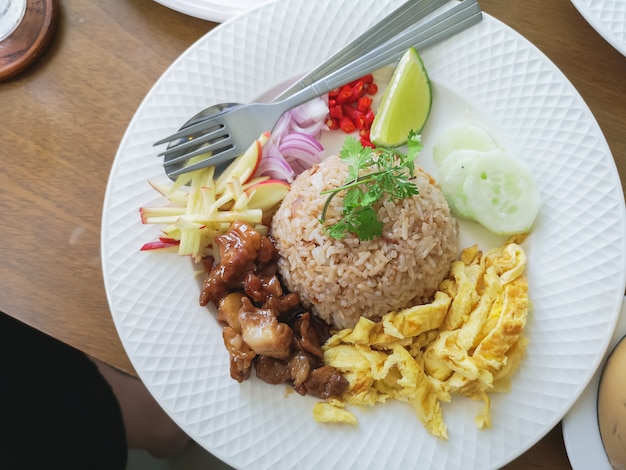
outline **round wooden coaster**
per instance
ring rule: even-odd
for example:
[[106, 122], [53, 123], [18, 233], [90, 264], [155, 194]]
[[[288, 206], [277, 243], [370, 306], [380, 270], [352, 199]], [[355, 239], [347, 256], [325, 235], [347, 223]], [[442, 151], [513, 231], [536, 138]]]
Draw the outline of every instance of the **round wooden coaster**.
[[0, 42], [0, 81], [16, 75], [28, 67], [38, 58], [48, 45], [55, 32], [58, 19], [58, 6], [56, 0], [27, 0], [26, 7], [22, 20], [12, 33]]

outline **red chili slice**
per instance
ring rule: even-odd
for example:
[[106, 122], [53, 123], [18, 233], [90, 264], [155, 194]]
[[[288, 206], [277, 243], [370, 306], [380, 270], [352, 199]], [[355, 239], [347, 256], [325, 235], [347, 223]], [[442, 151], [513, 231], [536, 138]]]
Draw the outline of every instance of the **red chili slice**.
[[337, 130], [340, 128], [338, 119], [336, 119], [330, 118], [326, 120], [326, 124], [330, 131], [331, 130]]
[[364, 85], [363, 80], [359, 80], [352, 88], [352, 100], [353, 102], [357, 101], [360, 97], [362, 97], [366, 90], [365, 89]]
[[371, 73], [329, 92], [329, 114], [327, 120], [327, 125], [330, 130], [340, 129], [346, 133], [352, 133], [359, 129], [361, 141], [365, 145], [372, 146], [369, 135], [371, 126], [374, 118], [374, 113], [371, 108], [372, 102], [372, 98], [365, 95], [372, 95], [378, 92], [378, 88]]
[[329, 114], [331, 118], [335, 119], [339, 119], [343, 118], [344, 114], [342, 105], [336, 105], [329, 108]]
[[339, 122], [339, 125], [342, 131], [348, 134], [349, 134], [355, 131], [356, 127], [353, 121], [349, 118], [344, 116]]
[[372, 99], [366, 96], [363, 96], [358, 99], [357, 104], [357, 108], [360, 112], [365, 113], [367, 113], [370, 108], [372, 103]]
[[338, 104], [342, 104], [347, 103], [351, 100], [352, 96], [352, 89], [346, 86], [344, 86], [340, 91], [336, 98], [337, 105]]

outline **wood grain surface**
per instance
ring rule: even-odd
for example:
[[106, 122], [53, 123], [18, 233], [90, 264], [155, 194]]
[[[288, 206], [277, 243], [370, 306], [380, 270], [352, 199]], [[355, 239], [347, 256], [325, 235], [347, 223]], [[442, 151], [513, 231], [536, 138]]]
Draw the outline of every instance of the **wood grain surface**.
[[124, 132], [138, 105], [160, 75], [183, 51], [216, 25], [177, 13], [151, 0], [114, 0], [100, 1], [68, 0], [60, 3], [58, 28], [50, 46], [33, 66], [14, 78], [0, 83], [0, 152], [3, 167], [0, 173], [0, 210], [2, 237], [8, 242], [0, 244], [1, 310], [127, 372], [135, 372], [120, 342], [111, 318], [104, 289], [100, 259], [100, 226], [105, 188], [111, 165]]
[[[100, 226], [104, 193], [110, 168], [122, 136], [138, 105], [162, 73], [188, 46], [217, 25], [177, 13], [151, 0], [60, 0], [58, 29], [51, 45], [29, 69], [0, 84], [0, 228], [0, 310], [128, 373], [136, 373], [119, 340], [109, 311], [103, 283], [100, 254]], [[626, 58], [610, 46], [586, 22], [568, 0], [480, 0], [482, 8], [518, 31], [543, 51], [570, 79], [594, 114], [610, 145], [624, 186], [626, 179]], [[571, 469], [564, 447], [560, 424], [532, 448], [505, 468], [510, 469]]]

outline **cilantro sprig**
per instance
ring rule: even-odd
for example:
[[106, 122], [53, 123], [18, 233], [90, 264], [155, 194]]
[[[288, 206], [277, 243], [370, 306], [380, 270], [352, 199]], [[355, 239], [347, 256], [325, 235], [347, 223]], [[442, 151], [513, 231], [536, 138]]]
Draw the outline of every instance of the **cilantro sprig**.
[[423, 147], [419, 133], [411, 131], [408, 137], [406, 154], [391, 148], [377, 148], [365, 147], [353, 136], [347, 137], [339, 154], [340, 159], [348, 165], [348, 177], [342, 186], [321, 193], [328, 194], [319, 222], [325, 223], [327, 211], [331, 201], [338, 193], [345, 192], [341, 220], [325, 228], [326, 233], [333, 238], [341, 239], [352, 233], [362, 240], [371, 240], [382, 235], [383, 223], [378, 220], [374, 204], [385, 197], [390, 201], [405, 199], [419, 193], [417, 186], [411, 181], [415, 172], [415, 160]]

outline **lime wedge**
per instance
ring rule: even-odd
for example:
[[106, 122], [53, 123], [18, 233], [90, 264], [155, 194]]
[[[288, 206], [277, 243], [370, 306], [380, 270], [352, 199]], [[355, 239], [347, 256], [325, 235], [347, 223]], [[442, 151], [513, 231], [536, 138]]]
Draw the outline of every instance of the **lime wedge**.
[[424, 126], [430, 113], [432, 102], [431, 85], [427, 72], [419, 55], [414, 48], [410, 48], [404, 54], [400, 60], [383, 95], [370, 130], [370, 137], [373, 144], [380, 147], [396, 147], [406, 143], [409, 131], [413, 130], [419, 133]]

